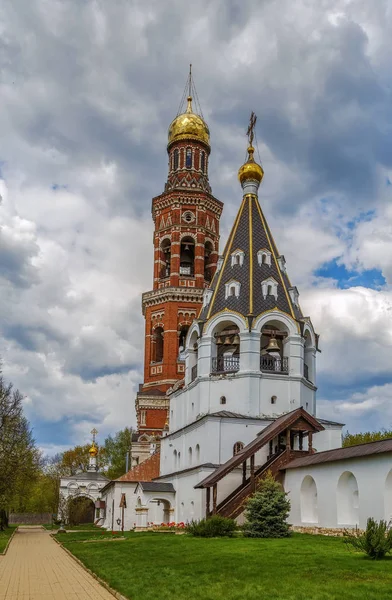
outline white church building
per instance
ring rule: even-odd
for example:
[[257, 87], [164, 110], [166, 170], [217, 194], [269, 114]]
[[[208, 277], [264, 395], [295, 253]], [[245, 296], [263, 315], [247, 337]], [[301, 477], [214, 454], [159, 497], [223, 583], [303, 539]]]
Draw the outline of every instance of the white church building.
[[[260, 479], [270, 470], [288, 492], [291, 505], [289, 522], [296, 526], [330, 528], [364, 527], [369, 516], [389, 520], [392, 516], [392, 439], [342, 449], [342, 424], [317, 418], [316, 371], [318, 339], [309, 316], [304, 316], [300, 307], [298, 290], [290, 281], [283, 256], [279, 253], [259, 201], [258, 193], [264, 172], [254, 159], [252, 123], [249, 132], [248, 158], [239, 171], [242, 193], [237, 214], [223, 254], [219, 258], [214, 278], [204, 290], [200, 312], [189, 327], [185, 344], [184, 378], [165, 393], [169, 401], [168, 424], [158, 447], [150, 457], [116, 481], [108, 482], [101, 491], [102, 522], [107, 528], [143, 530], [155, 523], [184, 522], [216, 514], [242, 520], [246, 500], [255, 490]], [[198, 134], [193, 128], [187, 137], [194, 142]]]

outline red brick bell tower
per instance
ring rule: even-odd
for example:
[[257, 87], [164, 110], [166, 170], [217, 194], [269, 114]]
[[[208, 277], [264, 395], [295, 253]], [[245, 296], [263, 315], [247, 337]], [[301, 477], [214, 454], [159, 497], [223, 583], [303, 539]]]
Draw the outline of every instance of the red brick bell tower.
[[177, 115], [169, 127], [168, 136], [168, 177], [164, 192], [152, 200], [152, 215], [154, 223], [154, 272], [153, 289], [143, 294], [142, 303], [145, 326], [144, 382], [140, 387], [136, 400], [137, 419], [139, 435], [161, 435], [168, 420], [169, 400], [166, 396], [166, 391], [184, 377], [185, 365], [182, 351], [188, 329], [201, 308], [203, 291], [211, 281], [217, 267], [219, 238], [219, 222], [223, 204], [212, 195], [208, 177], [208, 169], [210, 150], [209, 130], [200, 110], [193, 108], [193, 99], [197, 97], [190, 71], [186, 89], [188, 93], [186, 110]]

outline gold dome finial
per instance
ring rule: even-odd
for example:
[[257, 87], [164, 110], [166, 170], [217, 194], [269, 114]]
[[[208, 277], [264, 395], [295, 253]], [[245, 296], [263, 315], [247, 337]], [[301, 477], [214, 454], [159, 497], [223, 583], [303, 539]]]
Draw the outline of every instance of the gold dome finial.
[[257, 117], [253, 111], [252, 111], [248, 128], [247, 133], [249, 145], [247, 150], [248, 152], [248, 159], [240, 168], [238, 172], [238, 177], [242, 185], [247, 181], [251, 180], [256, 181], [258, 185], [260, 184], [264, 174], [262, 167], [254, 160], [254, 146], [253, 148], [254, 131], [257, 119]]
[[[209, 147], [209, 129], [203, 118], [202, 114], [196, 114], [193, 109], [192, 102], [194, 97], [197, 105], [197, 95], [192, 76], [192, 66], [191, 64], [185, 90], [188, 90], [187, 105], [185, 111], [178, 114], [169, 127], [168, 134], [168, 147], [174, 142], [181, 140], [192, 140], [201, 141]], [[185, 91], [183, 98], [179, 111], [182, 109], [184, 101]], [[198, 111], [201, 113], [200, 106]]]
[[91, 457], [94, 457], [98, 455], [98, 448], [95, 443], [95, 439], [98, 432], [94, 427], [92, 431], [91, 430], [92, 437], [93, 435], [92, 445], [89, 450], [89, 453]]

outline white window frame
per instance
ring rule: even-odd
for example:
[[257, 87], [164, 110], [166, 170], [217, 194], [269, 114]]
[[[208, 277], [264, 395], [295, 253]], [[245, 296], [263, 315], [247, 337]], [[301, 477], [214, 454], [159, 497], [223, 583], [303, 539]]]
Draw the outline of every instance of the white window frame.
[[[265, 249], [262, 249], [257, 252], [257, 258], [259, 266], [261, 266], [264, 264], [271, 266], [271, 252]], [[263, 256], [267, 257], [265, 263], [263, 263]]]
[[286, 273], [286, 261], [284, 255], [280, 255], [277, 259], [280, 270], [284, 273]]
[[[235, 250], [235, 251], [231, 253], [231, 265], [232, 267], [236, 265], [241, 266], [243, 266], [244, 258], [245, 254], [243, 250]], [[239, 262], [237, 262], [237, 257], [239, 257]]]
[[146, 426], [146, 417], [147, 411], [143, 409], [140, 412], [140, 425]]
[[274, 278], [270, 277], [261, 282], [262, 293], [264, 300], [265, 300], [268, 294], [268, 287], [271, 286], [271, 293], [270, 295], [274, 296], [276, 301], [278, 298], [278, 284]]
[[[225, 299], [229, 298], [230, 297], [234, 297], [238, 298], [240, 294], [240, 290], [241, 286], [240, 282], [239, 282], [235, 280], [231, 280], [225, 284]], [[233, 296], [231, 293], [231, 288], [233, 288], [234, 286], [235, 292]]]
[[292, 286], [294, 287], [290, 287], [288, 291], [291, 299], [294, 305], [298, 307], [299, 294], [298, 290], [296, 286]]

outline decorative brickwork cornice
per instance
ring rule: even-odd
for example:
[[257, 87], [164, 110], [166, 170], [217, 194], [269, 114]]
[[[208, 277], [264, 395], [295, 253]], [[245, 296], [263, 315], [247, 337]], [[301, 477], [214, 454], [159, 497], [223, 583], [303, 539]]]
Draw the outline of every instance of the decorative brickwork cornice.
[[152, 306], [168, 302], [185, 302], [183, 303], [194, 302], [201, 303], [204, 291], [204, 288], [193, 288], [171, 287], [163, 288], [146, 292], [142, 296], [142, 302], [143, 314], [145, 314], [145, 310], [148, 306]]

